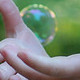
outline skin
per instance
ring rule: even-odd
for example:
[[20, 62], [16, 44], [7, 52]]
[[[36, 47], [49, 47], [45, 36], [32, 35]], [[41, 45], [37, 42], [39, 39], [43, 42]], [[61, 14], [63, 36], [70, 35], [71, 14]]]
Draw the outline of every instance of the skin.
[[[19, 22], [23, 21], [19, 18], [21, 17], [16, 15], [20, 13], [19, 12], [17, 8], [16, 10], [14, 9], [18, 7], [14, 6], [14, 3], [10, 0], [0, 0], [0, 12], [3, 16], [4, 21], [5, 25], [6, 35], [7, 37], [4, 41], [0, 42], [0, 47], [4, 46], [4, 45], [8, 43], [6, 42], [10, 43], [8, 42], [13, 41], [9, 39], [15, 37], [13, 36], [14, 34], [13, 35], [14, 31], [13, 27], [17, 26], [19, 23]], [[10, 80], [27, 80], [27, 78], [25, 79], [23, 79], [23, 76], [19, 75], [17, 75], [15, 70], [6, 62], [4, 62], [4, 59], [2, 55], [0, 53], [0, 63], [3, 62], [0, 66], [0, 80], [8, 80], [10, 77]], [[17, 79], [18, 76], [19, 79]], [[15, 16], [13, 15], [16, 14]], [[9, 6], [10, 4], [10, 8]], [[15, 18], [16, 16], [16, 20]], [[10, 18], [11, 17], [13, 18]], [[10, 28], [11, 27], [13, 28]]]
[[[0, 66], [0, 80], [33, 80], [79, 80], [80, 74], [80, 54], [77, 54], [66, 57], [64, 56], [52, 57], [54, 58], [49, 57], [48, 55], [40, 43], [30, 29], [25, 25], [20, 16], [19, 11], [15, 4], [14, 4], [12, 0], [0, 0], [0, 12], [2, 13], [5, 25], [6, 34], [7, 38], [0, 42], [0, 62], [4, 61]], [[4, 60], [4, 58], [7, 61], [6, 63]]]

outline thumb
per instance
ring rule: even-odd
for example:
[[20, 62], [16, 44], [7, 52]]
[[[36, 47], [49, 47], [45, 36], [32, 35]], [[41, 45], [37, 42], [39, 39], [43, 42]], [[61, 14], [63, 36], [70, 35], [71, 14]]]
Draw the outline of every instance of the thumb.
[[14, 3], [13, 0], [0, 0], [0, 12], [2, 13], [5, 25], [6, 33], [7, 37], [11, 38], [15, 38], [15, 37], [21, 40], [26, 42], [27, 43], [31, 43], [32, 46], [34, 42], [34, 44], [39, 44], [40, 46], [40, 43], [37, 39], [33, 33], [24, 23], [21, 17], [18, 9]]
[[23, 21], [19, 13], [19, 11], [15, 4], [14, 4], [13, 0], [0, 0], [0, 10], [3, 16], [5, 24], [6, 33], [7, 37], [12, 38], [17, 38], [19, 40], [23, 41], [25, 45], [27, 45], [32, 51], [36, 51], [36, 47], [38, 50], [37, 51], [41, 53], [45, 53], [44, 54], [46, 53], [39, 41], [35, 36], [31, 30], [27, 27], [26, 26]]
[[[6, 33], [7, 37], [15, 37], [16, 33], [21, 31], [21, 30], [25, 29], [25, 27], [21, 17], [19, 13], [19, 11], [15, 4], [14, 4], [13, 0], [0, 0], [0, 11], [3, 16], [4, 21], [5, 25]], [[23, 26], [24, 26], [24, 27], [23, 28]]]

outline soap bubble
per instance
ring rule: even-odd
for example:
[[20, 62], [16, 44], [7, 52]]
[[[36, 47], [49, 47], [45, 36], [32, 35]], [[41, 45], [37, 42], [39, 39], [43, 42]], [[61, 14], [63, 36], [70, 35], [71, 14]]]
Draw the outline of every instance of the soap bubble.
[[21, 15], [23, 19], [23, 20], [25, 23], [34, 33], [43, 45], [46, 45], [52, 41], [55, 35], [56, 30], [56, 26], [55, 15], [53, 11], [52, 11], [47, 7], [40, 4], [35, 4], [31, 5], [25, 8], [21, 11]]

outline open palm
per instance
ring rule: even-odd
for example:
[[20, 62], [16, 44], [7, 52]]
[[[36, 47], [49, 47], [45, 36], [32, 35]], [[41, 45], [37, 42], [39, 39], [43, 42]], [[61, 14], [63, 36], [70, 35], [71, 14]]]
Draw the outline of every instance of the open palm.
[[[0, 55], [0, 62], [4, 61], [3, 55], [4, 56], [7, 62], [3, 62], [0, 66], [0, 80], [6, 80], [10, 79], [11, 80], [28, 80], [26, 79], [33, 80], [72, 80], [77, 80], [75, 79], [76, 78], [72, 79], [73, 76], [78, 77], [80, 76], [80, 75], [78, 75], [80, 72], [80, 71], [78, 71], [80, 64], [78, 64], [80, 56], [80, 55], [76, 55], [67, 57], [60, 57], [50, 58], [38, 40], [33, 33], [24, 23], [19, 13], [19, 11], [18, 9], [12, 1], [13, 0], [0, 0], [0, 12], [2, 13], [5, 25], [6, 34], [7, 38], [0, 42], [0, 53], [1, 51], [2, 55]], [[19, 55], [19, 57], [17, 56], [19, 52], [25, 53], [25, 57], [24, 55]], [[77, 74], [76, 76], [74, 73], [74, 71]], [[71, 67], [70, 69], [69, 65], [74, 67]], [[77, 72], [75, 68], [77, 67]], [[71, 75], [71, 73], [72, 73], [74, 74]], [[25, 76], [26, 78], [22, 77]], [[71, 62], [72, 64], [69, 63]], [[73, 63], [75, 62], [76, 64]], [[15, 72], [17, 71], [18, 73]], [[74, 66], [75, 64], [76, 66]], [[19, 73], [21, 74], [18, 74]], [[70, 77], [69, 75], [70, 74]], [[21, 76], [22, 75], [24, 76]], [[66, 75], [68, 76], [65, 76]]]

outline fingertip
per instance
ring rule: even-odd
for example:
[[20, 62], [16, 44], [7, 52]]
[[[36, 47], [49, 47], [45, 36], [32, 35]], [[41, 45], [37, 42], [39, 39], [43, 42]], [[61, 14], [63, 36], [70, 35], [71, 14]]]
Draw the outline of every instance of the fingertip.
[[7, 58], [9, 54], [12, 54], [10, 53], [12, 48], [15, 48], [11, 45], [7, 45], [9, 44], [6, 45], [0, 49], [0, 52], [2, 56], [6, 59]]

